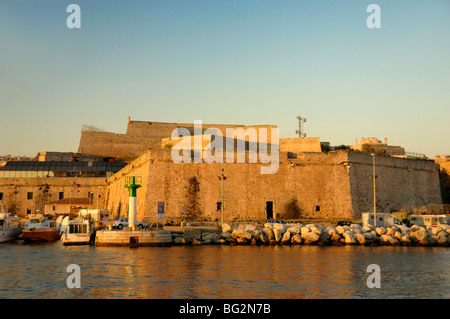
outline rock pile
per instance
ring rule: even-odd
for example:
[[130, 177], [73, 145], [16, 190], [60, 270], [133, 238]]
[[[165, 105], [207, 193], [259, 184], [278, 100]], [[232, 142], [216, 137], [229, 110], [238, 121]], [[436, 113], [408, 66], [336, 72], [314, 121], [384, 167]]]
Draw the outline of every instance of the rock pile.
[[258, 227], [252, 224], [233, 226], [226, 224], [223, 225], [221, 233], [215, 232], [210, 232], [200, 233], [196, 236], [188, 235], [179, 235], [173, 234], [173, 244], [222, 244], [241, 245], [246, 244], [259, 245], [263, 244], [270, 245], [297, 245], [301, 244], [308, 245], [314, 244], [319, 245], [403, 245], [426, 246], [450, 246], [450, 226], [446, 225], [439, 227], [426, 228], [414, 225], [410, 228], [401, 226], [385, 227], [374, 227], [370, 225], [362, 226], [358, 224], [353, 224], [349, 226], [317, 226], [313, 224], [291, 224], [267, 223], [262, 227]]

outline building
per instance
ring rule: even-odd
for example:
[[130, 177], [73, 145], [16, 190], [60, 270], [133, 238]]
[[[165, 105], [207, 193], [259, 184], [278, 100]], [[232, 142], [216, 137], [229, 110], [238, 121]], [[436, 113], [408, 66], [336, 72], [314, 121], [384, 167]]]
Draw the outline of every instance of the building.
[[91, 155], [82, 154], [71, 152], [50, 152], [39, 152], [32, 161], [48, 162], [53, 161], [67, 162], [80, 161], [109, 161], [111, 158], [106, 157]]
[[441, 155], [435, 157], [434, 161], [439, 165], [440, 169], [440, 174], [441, 190], [444, 204], [450, 204], [450, 155]]
[[26, 161], [14, 161], [8, 163], [0, 169], [0, 205], [6, 210], [12, 213], [22, 216], [26, 216], [34, 213], [38, 210], [42, 212], [45, 211], [45, 204], [51, 202], [68, 198], [89, 198], [93, 199], [100, 196], [100, 204], [103, 205], [103, 200], [102, 193], [105, 189], [107, 178], [112, 176], [127, 165], [126, 163], [116, 162], [68, 162], [54, 161], [48, 162]]
[[121, 169], [127, 165], [121, 162], [74, 162], [52, 161], [47, 162], [25, 161], [14, 161], [8, 163], [0, 169], [0, 178], [35, 177], [109, 177]]
[[398, 146], [394, 146], [388, 145], [388, 141], [385, 137], [383, 142], [377, 138], [371, 137], [373, 138], [362, 138], [358, 141], [356, 138], [355, 144], [351, 146], [352, 150], [358, 151], [366, 153], [372, 153], [392, 156], [407, 158], [404, 148]]
[[55, 217], [62, 215], [67, 215], [72, 212], [78, 209], [83, 208], [89, 208], [87, 209], [95, 208], [96, 203], [92, 198], [86, 197], [88, 198], [67, 198], [55, 201], [47, 202], [44, 209], [45, 214], [53, 215]]

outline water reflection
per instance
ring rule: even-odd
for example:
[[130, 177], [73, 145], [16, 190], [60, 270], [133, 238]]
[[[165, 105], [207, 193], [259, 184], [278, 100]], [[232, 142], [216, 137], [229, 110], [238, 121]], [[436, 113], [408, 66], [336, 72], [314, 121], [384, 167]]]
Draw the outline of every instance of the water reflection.
[[[447, 248], [414, 247], [304, 246], [208, 246], [141, 247], [137, 248], [80, 246], [62, 246], [59, 242], [39, 245], [13, 244], [0, 245], [0, 297], [7, 298], [237, 298], [448, 298], [450, 289], [449, 283], [450, 273], [448, 269], [450, 254]], [[66, 287], [67, 269], [68, 264], [79, 264], [82, 274], [81, 289], [70, 289]], [[366, 286], [368, 274], [366, 270], [369, 264], [378, 264], [381, 269], [381, 289], [371, 289]]]

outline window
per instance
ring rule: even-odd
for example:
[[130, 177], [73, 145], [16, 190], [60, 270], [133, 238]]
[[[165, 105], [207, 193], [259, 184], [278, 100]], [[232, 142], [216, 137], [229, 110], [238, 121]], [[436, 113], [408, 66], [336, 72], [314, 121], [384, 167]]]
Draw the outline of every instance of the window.
[[31, 210], [29, 209], [27, 209], [27, 215], [31, 214]]
[[221, 211], [222, 209], [222, 202], [217, 202], [217, 211]]
[[53, 211], [57, 210], [56, 209], [56, 206], [53, 206]]
[[3, 192], [0, 192], [0, 200], [3, 200]]
[[319, 212], [320, 210], [320, 206], [316, 206], [315, 209], [316, 212]]
[[64, 197], [64, 192], [59, 192], [59, 198], [61, 201]]
[[29, 200], [33, 199], [33, 192], [28, 192], [27, 195], [27, 199]]

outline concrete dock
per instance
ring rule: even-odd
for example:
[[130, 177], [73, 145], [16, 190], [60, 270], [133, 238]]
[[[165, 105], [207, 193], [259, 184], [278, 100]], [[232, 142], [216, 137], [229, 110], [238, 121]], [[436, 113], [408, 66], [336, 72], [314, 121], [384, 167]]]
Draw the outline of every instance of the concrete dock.
[[104, 230], [100, 231], [97, 231], [95, 241], [95, 246], [133, 246], [131, 247], [140, 246], [157, 246], [172, 245], [172, 236], [170, 231], [158, 230], [142, 230], [144, 231], [136, 230]]

